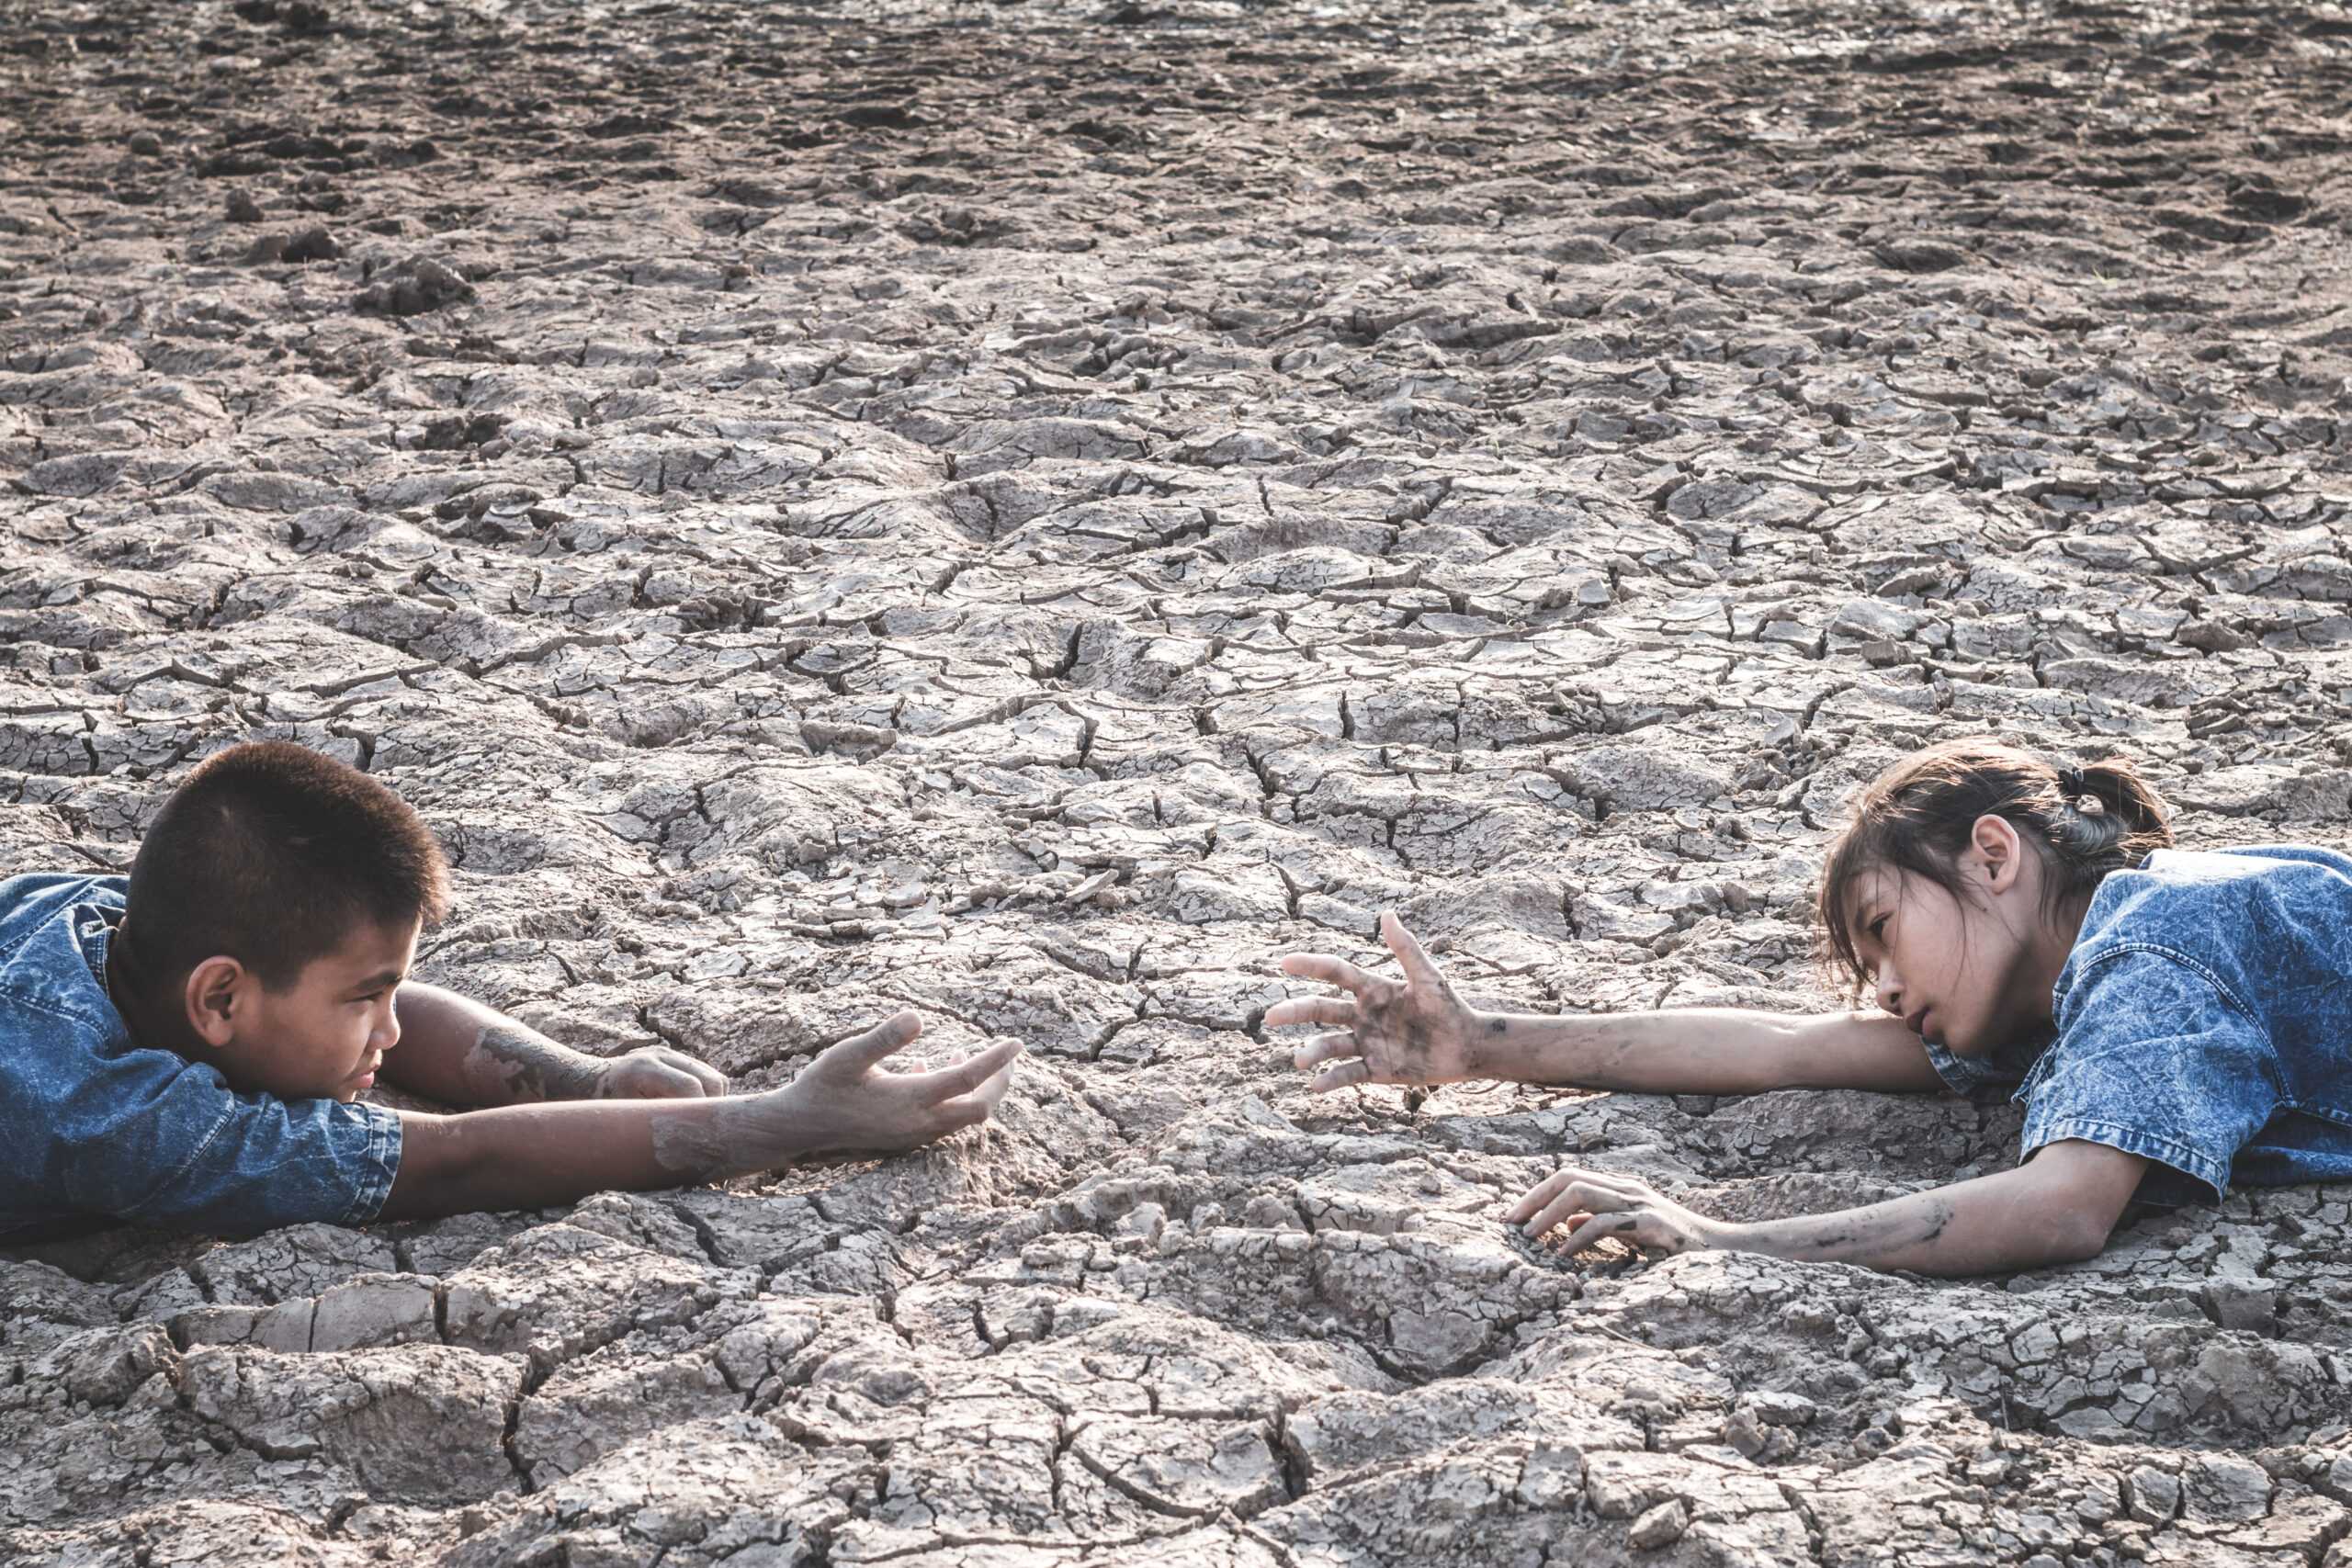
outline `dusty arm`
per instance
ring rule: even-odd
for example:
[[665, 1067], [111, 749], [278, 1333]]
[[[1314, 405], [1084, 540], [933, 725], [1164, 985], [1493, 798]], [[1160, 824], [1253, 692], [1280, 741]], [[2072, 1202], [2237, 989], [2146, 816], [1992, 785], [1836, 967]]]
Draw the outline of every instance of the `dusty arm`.
[[1294, 1057], [1300, 1068], [1323, 1067], [1311, 1085], [1318, 1092], [1359, 1083], [1431, 1084], [1492, 1078], [1645, 1092], [1748, 1093], [1793, 1086], [1924, 1092], [1942, 1087], [1917, 1038], [1894, 1018], [1850, 1013], [1807, 1017], [1741, 1010], [1698, 1009], [1581, 1016], [1484, 1014], [1467, 1008], [1402, 924], [1388, 914], [1381, 926], [1405, 977], [1394, 982], [1326, 954], [1293, 954], [1283, 969], [1338, 986], [1352, 997], [1291, 998], [1267, 1010], [1266, 1025], [1323, 1024], [1338, 1031], [1307, 1040]]
[[821, 1153], [904, 1150], [986, 1119], [1005, 1092], [1018, 1043], [1001, 1040], [956, 1066], [924, 1073], [893, 1074], [880, 1070], [881, 1061], [913, 1040], [921, 1027], [914, 1013], [900, 1013], [871, 1031], [829, 1048], [785, 1088], [752, 1096], [525, 1104], [440, 1116], [401, 1112], [403, 1145], [393, 1186], [379, 1218], [389, 1221], [477, 1211], [540, 1207], [605, 1190], [667, 1188], [757, 1172]]
[[1805, 1261], [1830, 1261], [1946, 1276], [1996, 1273], [2093, 1257], [2100, 1250], [2136, 1189], [2147, 1162], [2143, 1157], [2083, 1140], [2063, 1140], [2044, 1146], [2026, 1164], [2015, 1169], [1849, 1210], [1784, 1220], [1740, 1224], [1712, 1220], [1674, 1203], [1632, 1178], [1566, 1168], [1532, 1189], [1506, 1216], [1533, 1237], [1566, 1224], [1572, 1249], [1614, 1236], [1646, 1251], [1669, 1254], [1700, 1249], [1750, 1251]]
[[401, 1042], [384, 1056], [381, 1077], [401, 1089], [454, 1105], [489, 1107], [587, 1099], [691, 1098], [725, 1093], [726, 1077], [685, 1054], [662, 1047], [639, 1050], [607, 1060], [572, 1050], [492, 1009], [437, 987], [412, 981], [401, 984], [394, 1000]]

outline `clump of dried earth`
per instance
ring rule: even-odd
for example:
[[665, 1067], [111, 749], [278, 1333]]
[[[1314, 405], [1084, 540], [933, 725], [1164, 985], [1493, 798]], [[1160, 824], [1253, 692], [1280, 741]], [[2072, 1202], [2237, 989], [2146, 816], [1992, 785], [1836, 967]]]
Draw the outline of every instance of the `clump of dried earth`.
[[444, 835], [463, 896], [421, 969], [596, 1053], [666, 1039], [760, 1087], [879, 1013], [918, 1008], [939, 1051], [1012, 1032], [1032, 1050], [997, 1123], [915, 1156], [545, 1212], [227, 1241], [116, 1231], [0, 1263], [0, 1553], [10, 1561], [756, 1564], [2318, 1563], [2352, 1523], [2352, 1224], [2343, 1189], [2273, 1189], [2134, 1224], [2088, 1265], [1958, 1284], [1723, 1254], [1559, 1268], [1506, 1244], [1499, 1206], [1565, 1156], [1647, 1178], [1726, 1216], [1805, 1213], [2012, 1161], [2014, 1111], [1860, 1093], [1664, 1099], [1506, 1087], [1306, 1098], [1261, 1024], [1291, 948], [1368, 956], [1375, 912], [1401, 909], [1480, 1001], [1560, 1011], [1706, 1003], [1821, 1008], [1804, 919], [1815, 853], [1848, 789], [1917, 742], [1996, 732], [2075, 761], [2124, 749], [2151, 768], [2192, 842], [2345, 841], [2352, 701], [2352, 17], [2332, 5], [1453, 4], [560, 5], [528, 0], [17, 4], [0, 7], [1, 840], [10, 867], [119, 867], [179, 771], [232, 739], [289, 736], [370, 768]]

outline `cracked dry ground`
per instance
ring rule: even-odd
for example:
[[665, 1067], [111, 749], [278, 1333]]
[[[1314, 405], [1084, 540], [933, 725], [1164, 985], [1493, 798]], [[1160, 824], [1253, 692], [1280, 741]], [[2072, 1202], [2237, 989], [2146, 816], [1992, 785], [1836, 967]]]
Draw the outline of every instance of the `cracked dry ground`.
[[1261, 1025], [1285, 949], [1368, 955], [1375, 911], [1400, 908], [1477, 998], [1554, 1011], [1710, 1002], [1820, 1008], [1804, 918], [1815, 855], [1851, 784], [1929, 738], [1995, 731], [2076, 761], [2121, 746], [2148, 762], [2193, 843], [2345, 840], [2352, 732], [2351, 20], [2333, 6], [1477, 4], [1413, 6], [582, 5], [202, 3], [0, 6], [0, 840], [11, 867], [118, 866], [188, 760], [241, 737], [293, 737], [371, 768], [445, 836], [462, 895], [420, 971], [598, 1053], [664, 1038], [761, 1087], [878, 1013], [919, 1008], [940, 1050], [1010, 1032], [1032, 1049], [997, 1123], [915, 1156], [549, 1212], [216, 1242], [119, 1231], [0, 1263], [0, 1555], [14, 1562], [899, 1564], [2319, 1563], [2352, 1523], [2352, 1220], [2344, 1189], [2274, 1189], [2135, 1224], [2086, 1266], [1961, 1284], [1718, 1254], [1564, 1269], [1506, 1244], [1498, 1208], [1565, 1155], [1651, 1179], [1725, 1216], [1804, 1213], [2007, 1164], [2018, 1119], [1944, 1098], [1811, 1093], [1671, 1100], [1507, 1088], [1306, 1099]]

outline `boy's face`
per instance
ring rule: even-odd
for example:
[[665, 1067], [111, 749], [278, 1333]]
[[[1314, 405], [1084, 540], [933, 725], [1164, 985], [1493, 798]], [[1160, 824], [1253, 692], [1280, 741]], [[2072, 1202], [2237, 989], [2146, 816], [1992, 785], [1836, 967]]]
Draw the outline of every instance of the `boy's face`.
[[327, 1099], [346, 1102], [373, 1083], [376, 1069], [401, 1038], [393, 998], [412, 964], [419, 927], [394, 931], [362, 925], [337, 949], [308, 964], [289, 988], [274, 993], [232, 959], [208, 960], [190, 975], [187, 996], [192, 1021], [210, 1049], [207, 1055], [239, 1091], [264, 1091], [284, 1100]]
[[1852, 921], [1858, 953], [1872, 974], [1874, 999], [1882, 1010], [1901, 1018], [1915, 1032], [1963, 1056], [1977, 1056], [2019, 1036], [2049, 1017], [2049, 984], [2054, 978], [2049, 933], [2041, 916], [2040, 862], [2004, 824], [1994, 843], [1972, 843], [1956, 863], [1964, 893], [1960, 897], [1925, 877], [1878, 867], [1859, 878]]

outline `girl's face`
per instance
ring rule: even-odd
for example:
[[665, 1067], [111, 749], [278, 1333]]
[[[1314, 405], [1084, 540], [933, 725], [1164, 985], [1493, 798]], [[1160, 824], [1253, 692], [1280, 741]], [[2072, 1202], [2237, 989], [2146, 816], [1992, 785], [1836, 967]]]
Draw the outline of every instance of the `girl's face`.
[[1963, 1056], [1978, 1056], [2050, 1021], [2052, 986], [2072, 945], [2073, 931], [2054, 929], [2042, 914], [2041, 861], [2005, 818], [1981, 818], [1956, 864], [1962, 893], [1958, 896], [1927, 878], [1881, 866], [1858, 878], [1851, 924], [1859, 954], [1873, 976], [1874, 1000], [1883, 1010], [1901, 1018], [1915, 1032]]

